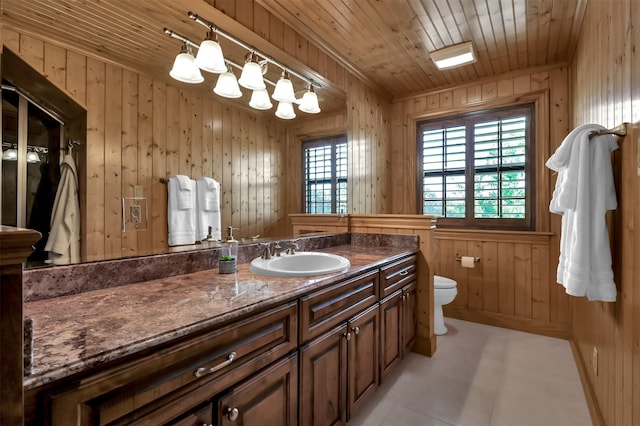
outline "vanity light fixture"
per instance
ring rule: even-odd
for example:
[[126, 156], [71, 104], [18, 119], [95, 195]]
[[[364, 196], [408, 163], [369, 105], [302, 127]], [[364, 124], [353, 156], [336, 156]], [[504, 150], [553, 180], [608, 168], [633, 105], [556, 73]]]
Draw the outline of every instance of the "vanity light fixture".
[[430, 56], [439, 70], [444, 70], [476, 62], [476, 60], [473, 48], [472, 42], [465, 42], [441, 49], [430, 53]]
[[296, 117], [296, 115], [291, 102], [287, 102], [281, 101], [278, 105], [275, 115], [280, 118], [283, 119], [292, 119]]
[[227, 71], [219, 75], [216, 85], [213, 90], [217, 95], [228, 98], [238, 98], [242, 96], [236, 77], [231, 69], [227, 69]]
[[[239, 86], [249, 89], [253, 91], [249, 105], [254, 109], [266, 110], [273, 107], [266, 89], [265, 82], [276, 87], [271, 98], [279, 102], [276, 112], [276, 116], [283, 119], [294, 119], [296, 115], [292, 103], [298, 104], [300, 111], [307, 113], [317, 113], [321, 111], [315, 89], [322, 86], [274, 59], [267, 56], [241, 40], [215, 26], [210, 22], [192, 12], [188, 12], [189, 18], [206, 27], [208, 31], [204, 41], [199, 45], [170, 29], [164, 28], [164, 32], [169, 36], [184, 42], [181, 51], [176, 58], [170, 74], [176, 80], [187, 83], [200, 83], [205, 80], [199, 70], [220, 74], [213, 90], [217, 95], [229, 98], [239, 98], [243, 96]], [[217, 39], [219, 35], [249, 51], [243, 67], [224, 57], [220, 44]], [[309, 89], [300, 100], [296, 99], [291, 74], [308, 84]], [[265, 78], [263, 78], [269, 63], [273, 64], [283, 70], [282, 75], [277, 84]], [[241, 69], [241, 75], [238, 80], [230, 68], [231, 66]], [[195, 58], [191, 52], [192, 47], [198, 48], [198, 52]]]
[[267, 89], [263, 79], [262, 69], [260, 65], [257, 61], [256, 55], [252, 52], [247, 55], [247, 59], [243, 67], [240, 79], [237, 81], [241, 86], [251, 90], [258, 90]]
[[272, 95], [273, 99], [280, 102], [287, 102], [292, 103], [296, 101], [296, 99], [292, 83], [288, 72], [284, 70], [281, 75], [281, 77], [278, 81]]
[[217, 39], [213, 39], [212, 31], [208, 31], [205, 38], [200, 45], [194, 63], [202, 70], [212, 73], [220, 74], [226, 72], [227, 68], [222, 51]]
[[270, 100], [268, 93], [266, 89], [259, 89], [252, 92], [251, 100], [250, 100], [249, 104], [252, 108], [260, 110], [265, 110], [272, 109], [273, 105]]
[[309, 88], [307, 92], [305, 92], [300, 102], [298, 107], [300, 111], [307, 113], [311, 113], [313, 114], [321, 112], [319, 105], [318, 99], [314, 89], [313, 85], [309, 85]]
[[204, 79], [199, 69], [194, 62], [195, 59], [192, 54], [190, 46], [185, 42], [182, 47], [180, 52], [176, 57], [172, 68], [169, 74], [173, 78], [184, 83], [197, 84], [203, 82]]
[[28, 151], [26, 159], [27, 163], [37, 163], [41, 161], [39, 156], [37, 152], [35, 150], [33, 151]]
[[2, 156], [2, 160], [12, 161], [16, 161], [18, 156], [17, 150], [12, 146], [11, 147], [3, 152]]

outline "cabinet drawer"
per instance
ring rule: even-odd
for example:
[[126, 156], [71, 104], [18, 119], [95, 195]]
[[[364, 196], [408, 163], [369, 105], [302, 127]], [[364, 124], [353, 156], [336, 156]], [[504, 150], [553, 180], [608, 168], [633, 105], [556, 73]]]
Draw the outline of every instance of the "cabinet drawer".
[[416, 279], [417, 267], [417, 255], [413, 255], [409, 257], [384, 267], [380, 271], [380, 298], [384, 298]]
[[318, 336], [352, 316], [374, 304], [378, 301], [378, 271], [373, 271], [352, 279], [344, 281], [301, 298], [300, 307], [301, 324], [300, 329], [300, 339], [301, 343]]
[[50, 396], [53, 424], [160, 424], [177, 417], [208, 398], [243, 379], [297, 348], [297, 306], [294, 302], [283, 306], [195, 336], [128, 363], [78, 380], [71, 389]]

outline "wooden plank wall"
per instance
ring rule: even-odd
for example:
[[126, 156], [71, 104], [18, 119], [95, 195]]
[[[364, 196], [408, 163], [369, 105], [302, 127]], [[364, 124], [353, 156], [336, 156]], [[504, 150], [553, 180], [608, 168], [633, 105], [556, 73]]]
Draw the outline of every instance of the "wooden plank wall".
[[[592, 416], [596, 424], [617, 425], [640, 425], [640, 279], [640, 239], [635, 228], [640, 222], [640, 178], [637, 173], [640, 112], [640, 30], [636, 25], [640, 20], [640, 3], [634, 0], [588, 2], [579, 44], [571, 68], [573, 122], [575, 126], [591, 123], [612, 127], [624, 122], [632, 123], [629, 134], [619, 142], [620, 149], [614, 153], [613, 162], [619, 208], [612, 214], [614, 275], [618, 290], [617, 303], [589, 302], [582, 298], [571, 298], [572, 330], [580, 369], [593, 403]], [[592, 367], [592, 355], [594, 346], [598, 352], [598, 373]]]
[[[14, 32], [4, 27], [3, 33], [4, 44], [76, 101], [87, 108], [87, 141], [81, 150], [82, 162], [86, 162], [86, 176], [83, 251], [84, 261], [167, 251], [167, 188], [158, 179], [183, 173], [195, 179], [208, 175], [221, 182], [222, 227], [231, 225], [240, 229], [239, 236], [264, 235], [282, 235], [288, 232], [287, 191], [283, 190], [286, 167], [287, 128], [276, 120], [259, 117], [215, 101], [181, 85], [170, 85], [134, 71], [62, 48], [42, 40]], [[141, 185], [147, 198], [149, 226], [146, 231], [122, 232], [122, 197], [134, 197], [134, 185]]]
[[345, 119], [339, 115], [319, 119], [309, 118], [295, 128], [289, 151], [289, 164], [291, 172], [288, 176], [291, 199], [289, 214], [301, 212], [302, 205], [300, 185], [301, 179], [299, 142], [307, 137], [319, 137], [337, 134], [336, 131], [347, 132], [349, 140], [348, 166], [349, 184], [348, 213], [385, 213], [389, 208], [387, 185], [389, 179], [388, 154], [390, 139], [390, 131], [389, 122], [391, 103], [352, 74], [326, 53], [298, 34], [290, 27], [254, 1], [238, 0], [208, 0], [213, 6], [261, 36], [271, 43], [318, 72], [346, 92]]
[[[459, 295], [454, 304], [445, 307], [445, 314], [480, 322], [561, 337], [568, 337], [569, 302], [563, 288], [555, 283], [555, 273], [558, 257], [560, 218], [547, 212], [554, 183], [544, 163], [569, 131], [568, 85], [568, 68], [563, 66], [552, 66], [487, 79], [468, 84], [413, 96], [395, 101], [392, 106], [391, 129], [391, 154], [390, 205], [393, 213], [413, 213], [417, 211], [416, 177], [417, 171], [415, 122], [423, 119], [526, 101], [536, 101], [536, 226], [534, 236], [529, 233], [497, 234], [493, 232], [447, 232], [437, 229], [435, 235], [436, 247], [435, 274], [454, 277], [458, 282]], [[474, 271], [464, 271], [455, 260], [455, 253], [467, 256], [480, 256], [483, 260]], [[516, 277], [513, 267], [525, 266], [535, 276]], [[413, 174], [406, 170], [416, 170]]]
[[[437, 230], [435, 244], [434, 269], [438, 275], [449, 277], [457, 281], [458, 294], [452, 303], [444, 306], [444, 315], [462, 319], [568, 339], [569, 335], [569, 318], [568, 303], [559, 286], [549, 280], [549, 271], [555, 272], [554, 266], [550, 265], [550, 233], [531, 233], [490, 231], [444, 230]], [[457, 257], [465, 255], [479, 258], [474, 268], [463, 268]]]

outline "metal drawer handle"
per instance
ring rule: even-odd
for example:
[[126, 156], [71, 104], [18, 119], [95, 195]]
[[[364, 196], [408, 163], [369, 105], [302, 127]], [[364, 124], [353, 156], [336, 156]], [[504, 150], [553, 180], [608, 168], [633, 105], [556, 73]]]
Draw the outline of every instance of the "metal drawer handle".
[[231, 364], [235, 359], [238, 354], [234, 351], [228, 355], [227, 360], [213, 367], [209, 368], [199, 367], [194, 373], [195, 377], [201, 377], [207, 374], [211, 374]]
[[410, 272], [406, 269], [404, 270], [400, 272], [399, 271], [399, 275], [404, 276], [408, 275], [409, 273]]

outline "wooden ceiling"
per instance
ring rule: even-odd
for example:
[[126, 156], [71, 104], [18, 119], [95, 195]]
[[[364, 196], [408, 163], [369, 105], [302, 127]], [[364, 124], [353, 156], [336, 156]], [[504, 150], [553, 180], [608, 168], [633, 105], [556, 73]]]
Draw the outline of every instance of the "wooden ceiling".
[[[587, 0], [255, 0], [255, 5], [249, 0], [70, 0], [2, 0], [2, 20], [9, 27], [54, 41], [62, 46], [79, 50], [148, 73], [155, 77], [179, 85], [167, 76], [181, 43], [164, 35], [162, 28], [167, 27], [199, 43], [206, 32], [205, 28], [188, 18], [186, 12], [192, 10], [244, 41], [322, 84], [326, 92], [319, 91], [324, 112], [344, 108], [344, 95], [336, 84], [278, 48], [234, 19], [246, 5], [268, 11], [269, 21], [281, 21], [391, 99], [526, 68], [569, 61], [575, 49]], [[429, 58], [429, 52], [465, 41], [473, 41], [478, 59], [476, 63], [447, 71], [438, 71]], [[225, 56], [241, 65], [247, 51], [221, 39]], [[277, 82], [280, 70], [272, 65], [266, 77]], [[215, 76], [203, 72], [210, 87], [215, 83]], [[303, 83], [294, 81], [297, 89]]]

